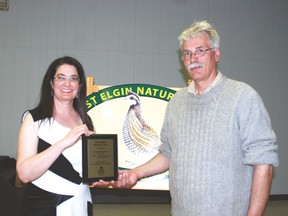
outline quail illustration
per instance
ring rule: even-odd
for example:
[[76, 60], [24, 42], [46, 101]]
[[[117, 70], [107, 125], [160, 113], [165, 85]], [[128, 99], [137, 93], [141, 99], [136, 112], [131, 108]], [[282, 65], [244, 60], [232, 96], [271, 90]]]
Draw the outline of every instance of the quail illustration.
[[161, 144], [160, 136], [147, 122], [142, 116], [140, 98], [137, 94], [130, 90], [127, 94], [126, 99], [128, 99], [130, 103], [130, 106], [123, 124], [123, 129], [122, 131], [123, 135], [124, 143], [130, 152], [137, 156], [146, 155], [150, 155], [158, 153], [158, 149]]

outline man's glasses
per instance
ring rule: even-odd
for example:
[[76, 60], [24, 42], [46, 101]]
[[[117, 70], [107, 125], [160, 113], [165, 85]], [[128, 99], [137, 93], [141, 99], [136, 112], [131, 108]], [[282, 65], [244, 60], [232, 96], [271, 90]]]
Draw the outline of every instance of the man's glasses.
[[66, 81], [69, 81], [71, 83], [79, 83], [80, 80], [78, 76], [75, 75], [67, 77], [63, 75], [58, 74], [58, 75], [55, 76], [54, 79], [55, 80], [62, 83]]
[[203, 48], [199, 48], [197, 49], [193, 52], [189, 50], [184, 50], [182, 53], [181, 58], [183, 61], [190, 60], [192, 57], [194, 53], [194, 56], [198, 58], [199, 57], [200, 57], [204, 56], [206, 52], [213, 49], [214, 48], [209, 48], [207, 49]]

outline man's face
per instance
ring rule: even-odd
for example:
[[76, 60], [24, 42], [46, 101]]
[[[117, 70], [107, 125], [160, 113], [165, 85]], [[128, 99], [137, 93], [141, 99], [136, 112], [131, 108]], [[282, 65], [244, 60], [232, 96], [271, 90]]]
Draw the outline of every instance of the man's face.
[[182, 52], [188, 51], [192, 51], [193, 53], [190, 57], [183, 59], [184, 65], [189, 75], [195, 82], [199, 82], [203, 81], [212, 82], [216, 76], [217, 72], [217, 62], [219, 61], [220, 57], [220, 50], [218, 49], [213, 49], [207, 50], [203, 56], [198, 56], [194, 54], [195, 50], [199, 50], [200, 49], [205, 50], [211, 48], [212, 48], [209, 42], [209, 38], [207, 34], [202, 34], [197, 37], [193, 38], [192, 38], [183, 42], [183, 50]]

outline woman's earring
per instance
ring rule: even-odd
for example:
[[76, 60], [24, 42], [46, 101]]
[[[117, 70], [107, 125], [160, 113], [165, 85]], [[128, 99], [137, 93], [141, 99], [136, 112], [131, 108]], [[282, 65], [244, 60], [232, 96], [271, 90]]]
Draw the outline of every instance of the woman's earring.
[[54, 91], [55, 90], [51, 89], [51, 94], [52, 98], [54, 95]]

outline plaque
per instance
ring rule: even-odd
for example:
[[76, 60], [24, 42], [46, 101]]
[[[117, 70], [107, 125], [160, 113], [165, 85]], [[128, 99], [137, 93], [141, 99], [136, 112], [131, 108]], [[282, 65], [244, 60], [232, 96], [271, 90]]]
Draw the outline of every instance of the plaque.
[[118, 176], [118, 163], [117, 138], [117, 134], [93, 134], [95, 135], [88, 136], [82, 135], [82, 157], [83, 179], [83, 183], [90, 183], [102, 180], [106, 181], [117, 180]]

